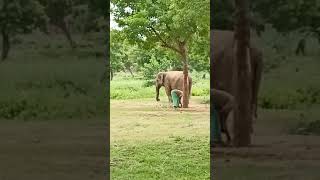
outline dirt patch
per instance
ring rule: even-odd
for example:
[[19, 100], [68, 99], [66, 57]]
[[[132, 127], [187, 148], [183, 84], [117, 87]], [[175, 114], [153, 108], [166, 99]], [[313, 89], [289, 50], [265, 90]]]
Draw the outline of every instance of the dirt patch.
[[241, 179], [251, 180], [252, 179], [270, 179], [293, 180], [308, 179], [315, 180], [320, 179], [320, 173], [317, 168], [320, 167], [320, 136], [312, 135], [307, 136], [301, 135], [290, 135], [287, 130], [291, 123], [295, 123], [297, 116], [296, 117], [297, 112], [283, 111], [272, 111], [260, 111], [259, 118], [254, 124], [254, 132], [252, 138], [252, 146], [245, 148], [236, 148], [232, 147], [220, 148], [212, 148], [211, 151], [213, 157], [214, 171], [216, 172], [215, 179], [226, 179], [230, 180]]
[[112, 141], [145, 141], [159, 139], [165, 139], [171, 136], [181, 136], [185, 137], [196, 136], [209, 136], [209, 109], [208, 105], [200, 104], [197, 97], [193, 97], [192, 101], [190, 101], [190, 108], [184, 109], [180, 108], [174, 109], [171, 104], [165, 101], [158, 102], [153, 99], [135, 100], [119, 101], [117, 100], [111, 101], [111, 137]]
[[105, 164], [106, 136], [106, 129], [105, 120], [99, 120], [77, 121], [76, 120], [68, 121], [59, 120], [55, 121], [32, 121], [28, 122], [20, 121], [2, 121], [0, 128], [0, 179], [45, 179], [49, 180], [62, 179], [76, 179], [80, 180], [95, 179], [105, 179], [105, 172], [103, 168]]

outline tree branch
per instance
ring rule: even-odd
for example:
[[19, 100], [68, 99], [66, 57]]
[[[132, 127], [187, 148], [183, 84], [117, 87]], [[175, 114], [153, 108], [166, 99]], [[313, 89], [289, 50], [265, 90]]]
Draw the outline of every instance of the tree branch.
[[179, 53], [181, 53], [178, 48], [175, 47], [166, 42], [155, 29], [151, 26], [148, 27], [152, 30], [152, 31], [159, 39], [162, 43], [162, 45], [160, 46], [164, 47], [169, 48]]

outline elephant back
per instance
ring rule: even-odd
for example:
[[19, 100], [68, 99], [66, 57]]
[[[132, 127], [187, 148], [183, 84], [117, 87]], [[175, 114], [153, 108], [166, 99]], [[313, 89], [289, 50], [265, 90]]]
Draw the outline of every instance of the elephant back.
[[231, 31], [213, 30], [211, 30], [211, 55], [210, 53], [211, 59], [210, 58], [211, 64], [211, 87], [217, 89], [224, 90], [228, 92], [232, 93], [233, 85], [235, 83], [232, 83], [233, 79], [234, 65], [233, 46], [234, 40], [233, 35], [235, 34]]
[[[168, 71], [166, 77], [167, 85], [170, 86], [170, 89], [177, 89], [182, 91], [183, 89], [183, 80], [184, 76], [183, 71]], [[192, 79], [190, 75], [190, 73], [188, 77], [190, 83], [191, 81], [192, 83]]]

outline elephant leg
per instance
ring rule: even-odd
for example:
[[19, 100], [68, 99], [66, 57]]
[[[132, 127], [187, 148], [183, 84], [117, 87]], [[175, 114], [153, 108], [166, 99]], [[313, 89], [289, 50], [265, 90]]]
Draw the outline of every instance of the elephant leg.
[[171, 88], [165, 88], [166, 93], [170, 104], [171, 102], [172, 104], [171, 90]]
[[227, 140], [226, 144], [227, 143], [229, 145], [231, 145], [233, 137], [232, 135], [231, 137], [230, 131], [228, 131], [233, 129], [234, 113], [233, 115], [234, 111], [232, 110], [228, 112], [224, 118], [225, 118], [224, 121], [224, 125], [225, 133]]
[[231, 138], [230, 134], [228, 130], [226, 130], [225, 134], [227, 139], [226, 144], [229, 145], [231, 144]]
[[226, 120], [224, 115], [222, 114], [224, 113], [220, 113], [220, 114], [219, 118], [220, 116], [219, 120], [221, 128], [221, 132], [225, 133], [226, 131], [225, 120]]

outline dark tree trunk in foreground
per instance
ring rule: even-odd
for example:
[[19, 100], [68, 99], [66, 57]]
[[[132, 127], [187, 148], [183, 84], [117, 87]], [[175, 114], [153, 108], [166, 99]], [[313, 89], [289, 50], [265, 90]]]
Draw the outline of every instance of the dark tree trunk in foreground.
[[183, 81], [183, 103], [182, 101], [183, 106], [181, 107], [186, 108], [188, 108], [189, 102], [189, 89], [188, 72], [188, 68], [187, 51], [186, 44], [185, 42], [181, 42], [180, 44], [179, 42], [179, 50], [182, 58], [183, 64], [183, 72], [184, 76]]
[[4, 27], [1, 31], [2, 41], [2, 49], [1, 60], [3, 61], [8, 57], [10, 48], [10, 43], [9, 34]]
[[236, 10], [236, 15], [235, 34], [236, 42], [235, 46], [236, 50], [237, 66], [237, 86], [236, 97], [237, 107], [235, 111], [234, 134], [234, 145], [238, 147], [245, 146], [249, 146], [251, 143], [251, 137], [252, 109], [250, 104], [251, 102], [251, 93], [252, 89], [250, 85], [251, 79], [251, 71], [249, 55], [250, 29], [249, 25], [248, 12], [248, 0], [235, 0]]

